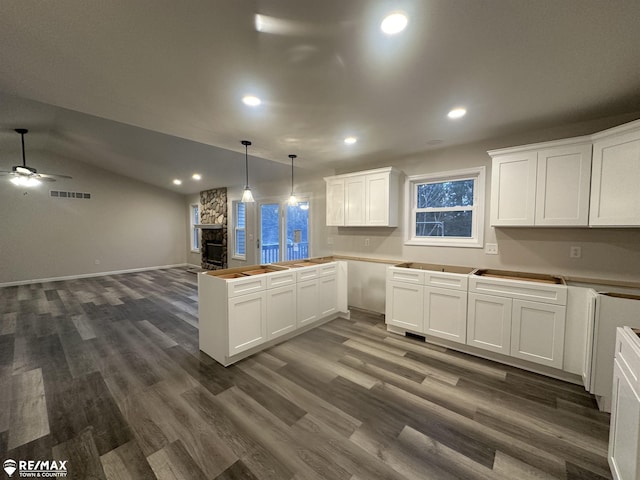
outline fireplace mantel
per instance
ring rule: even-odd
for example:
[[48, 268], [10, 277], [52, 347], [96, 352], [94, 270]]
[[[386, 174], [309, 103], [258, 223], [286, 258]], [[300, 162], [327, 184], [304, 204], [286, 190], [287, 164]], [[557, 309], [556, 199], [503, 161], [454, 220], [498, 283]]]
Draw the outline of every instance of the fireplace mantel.
[[195, 224], [193, 225], [195, 228], [206, 229], [221, 229], [225, 226], [221, 224]]

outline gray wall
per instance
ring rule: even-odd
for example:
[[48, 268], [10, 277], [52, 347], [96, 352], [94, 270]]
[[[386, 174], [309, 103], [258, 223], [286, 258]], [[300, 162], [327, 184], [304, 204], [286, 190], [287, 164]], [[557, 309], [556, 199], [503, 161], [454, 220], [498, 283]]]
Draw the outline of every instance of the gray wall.
[[[63, 180], [29, 189], [19, 188], [11, 184], [5, 176], [0, 179], [0, 283], [96, 273], [185, 263], [186, 221], [184, 196], [99, 169], [84, 163], [61, 158], [40, 152], [30, 152], [29, 161], [41, 171], [64, 173], [72, 176], [73, 180]], [[90, 200], [56, 199], [49, 197], [49, 189], [88, 192], [93, 196]]]
[[[628, 116], [615, 119], [607, 119], [538, 132], [516, 135], [478, 143], [408, 156], [398, 159], [384, 159], [370, 160], [355, 168], [343, 169], [349, 171], [386, 166], [394, 166], [402, 170], [407, 175], [447, 171], [483, 165], [487, 167], [485, 210], [485, 243], [498, 243], [499, 255], [486, 255], [482, 249], [415, 246], [404, 246], [404, 227], [386, 228], [325, 227], [325, 236], [333, 239], [333, 249], [336, 254], [355, 256], [397, 259], [478, 267], [489, 267], [534, 272], [546, 272], [577, 276], [640, 282], [640, 229], [538, 228], [491, 228], [489, 224], [491, 163], [487, 150], [592, 133], [634, 119], [638, 116]], [[574, 245], [582, 247], [582, 259], [569, 259], [569, 248]], [[370, 238], [370, 245], [365, 248], [364, 243], [365, 238]], [[404, 200], [400, 199], [403, 206], [402, 222], [404, 222]]]

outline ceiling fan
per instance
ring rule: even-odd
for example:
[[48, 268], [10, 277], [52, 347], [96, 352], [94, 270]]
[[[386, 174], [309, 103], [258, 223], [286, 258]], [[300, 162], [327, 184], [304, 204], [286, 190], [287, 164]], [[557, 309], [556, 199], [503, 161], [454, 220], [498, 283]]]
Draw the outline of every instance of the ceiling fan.
[[42, 181], [49, 182], [54, 182], [58, 178], [72, 179], [72, 177], [64, 175], [54, 174], [40, 173], [34, 168], [26, 165], [24, 139], [24, 135], [29, 132], [27, 129], [20, 128], [14, 130], [21, 135], [22, 147], [22, 165], [13, 166], [11, 171], [0, 171], [0, 176], [4, 176], [8, 175], [12, 176], [11, 182], [19, 186], [34, 186], [39, 185]]

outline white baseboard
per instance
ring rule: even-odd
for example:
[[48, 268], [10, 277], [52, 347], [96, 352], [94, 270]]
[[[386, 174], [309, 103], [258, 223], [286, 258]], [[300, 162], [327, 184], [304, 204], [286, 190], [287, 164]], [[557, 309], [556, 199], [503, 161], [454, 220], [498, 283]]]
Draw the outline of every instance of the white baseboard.
[[189, 266], [189, 264], [183, 263], [181, 264], [166, 265], [160, 266], [146, 267], [122, 270], [114, 271], [102, 272], [56, 277], [25, 280], [12, 282], [0, 283], [0, 288], [5, 287], [23, 285], [38, 283], [43, 283], [78, 279], [114, 275], [164, 269]]

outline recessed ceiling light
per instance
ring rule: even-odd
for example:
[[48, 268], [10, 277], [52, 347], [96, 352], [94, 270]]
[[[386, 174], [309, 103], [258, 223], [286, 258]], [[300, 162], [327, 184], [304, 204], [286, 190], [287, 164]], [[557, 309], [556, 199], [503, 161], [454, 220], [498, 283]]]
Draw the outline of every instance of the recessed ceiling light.
[[357, 138], [352, 136], [351, 136], [344, 138], [344, 143], [348, 145], [354, 144], [357, 142]]
[[464, 108], [455, 108], [450, 111], [447, 116], [452, 119], [455, 119], [460, 118], [466, 115], [466, 109]]
[[178, 179], [174, 179], [173, 182], [173, 184], [177, 185], [181, 185], [182, 183], [182, 181]]
[[196, 173], [195, 172], [192, 176], [192, 179], [197, 180], [201, 180], [201, 178], [202, 178], [200, 174]]
[[408, 18], [405, 13], [401, 12], [395, 12], [386, 16], [381, 23], [380, 27], [384, 34], [393, 35], [399, 33], [405, 29], [408, 23]]
[[258, 106], [261, 104], [261, 100], [257, 97], [253, 95], [247, 95], [242, 98], [242, 100], [245, 105], [252, 106]]

